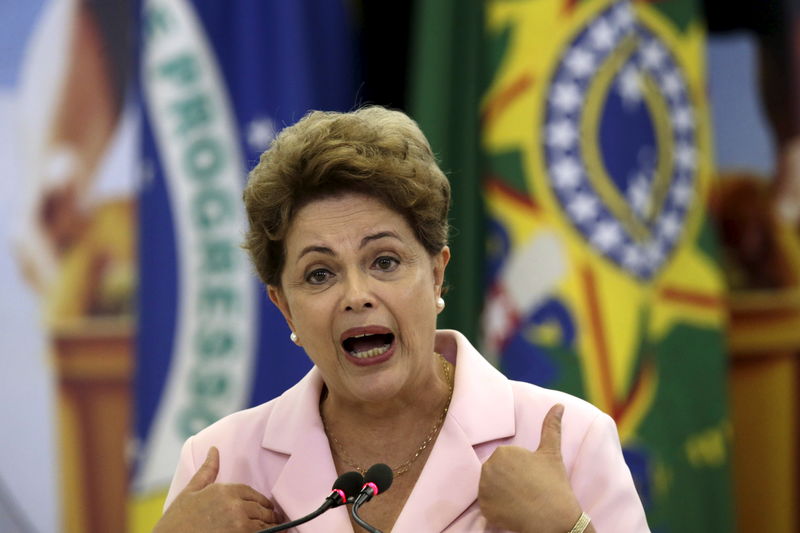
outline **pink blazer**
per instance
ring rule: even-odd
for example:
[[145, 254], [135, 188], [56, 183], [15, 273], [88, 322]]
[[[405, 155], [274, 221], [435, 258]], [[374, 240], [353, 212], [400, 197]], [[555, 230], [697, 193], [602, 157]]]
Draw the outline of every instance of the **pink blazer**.
[[[553, 404], [565, 404], [562, 426], [562, 454], [574, 493], [600, 533], [649, 533], [643, 509], [623, 457], [615, 425], [611, 418], [590, 404], [576, 397], [505, 378], [472, 347], [465, 337], [456, 331], [437, 331], [436, 350], [456, 365], [454, 393], [448, 415], [422, 472], [392, 531], [396, 533], [498, 531], [488, 527], [476, 500], [481, 467], [497, 446], [512, 444], [534, 450], [538, 447], [543, 418]], [[165, 509], [202, 464], [210, 446], [217, 446], [221, 454], [218, 482], [247, 484], [271, 499], [291, 519], [305, 515], [320, 506], [337, 476], [317, 407], [323, 382], [315, 367], [301, 381], [275, 400], [228, 416], [185, 441], [165, 505]], [[293, 531], [302, 532], [352, 532], [345, 506], [331, 510]]]

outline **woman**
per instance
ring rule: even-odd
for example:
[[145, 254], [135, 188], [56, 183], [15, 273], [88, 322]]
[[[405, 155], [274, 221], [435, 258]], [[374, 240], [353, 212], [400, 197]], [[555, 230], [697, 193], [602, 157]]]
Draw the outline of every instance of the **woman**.
[[[186, 441], [158, 531], [252, 531], [304, 515], [320, 505], [338, 474], [382, 462], [391, 466], [395, 477], [391, 489], [361, 508], [364, 520], [384, 531], [409, 532], [467, 531], [582, 532], [648, 532], [643, 511], [622, 455], [612, 419], [580, 399], [504, 378], [456, 331], [436, 331], [436, 316], [444, 307], [443, 286], [450, 253], [447, 243], [450, 188], [417, 124], [401, 113], [373, 107], [346, 114], [313, 112], [280, 134], [252, 172], [244, 195], [250, 223], [246, 246], [273, 303], [279, 308], [292, 331], [292, 339], [305, 350], [316, 366], [296, 385], [274, 401], [229, 416]], [[359, 531], [341, 506], [300, 527], [300, 531]]]

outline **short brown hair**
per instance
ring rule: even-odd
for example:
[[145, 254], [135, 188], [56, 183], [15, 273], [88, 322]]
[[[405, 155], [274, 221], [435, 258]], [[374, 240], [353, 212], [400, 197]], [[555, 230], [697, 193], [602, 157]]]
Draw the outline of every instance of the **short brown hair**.
[[294, 215], [301, 207], [312, 201], [354, 191], [371, 196], [405, 217], [419, 241], [431, 255], [439, 252], [447, 244], [449, 227], [447, 218], [450, 200], [450, 184], [438, 165], [428, 142], [416, 123], [401, 112], [373, 106], [346, 113], [312, 111], [297, 123], [281, 131], [250, 173], [244, 193], [244, 200], [249, 222], [244, 247], [248, 251], [260, 277], [265, 284], [279, 286], [285, 259], [285, 237]]

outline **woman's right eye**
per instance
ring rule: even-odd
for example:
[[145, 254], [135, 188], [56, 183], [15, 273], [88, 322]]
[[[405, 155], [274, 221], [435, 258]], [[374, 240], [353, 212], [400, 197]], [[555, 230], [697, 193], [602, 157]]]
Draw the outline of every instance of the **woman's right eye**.
[[322, 284], [329, 280], [332, 273], [326, 269], [315, 269], [308, 274], [306, 278], [307, 281], [312, 284]]

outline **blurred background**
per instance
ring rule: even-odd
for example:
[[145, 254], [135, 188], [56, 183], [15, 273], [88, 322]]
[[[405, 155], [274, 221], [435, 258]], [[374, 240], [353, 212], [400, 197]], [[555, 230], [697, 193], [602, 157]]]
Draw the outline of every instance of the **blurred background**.
[[582, 396], [613, 416], [653, 532], [798, 532], [800, 333], [800, 46], [797, 1], [643, 0], [420, 0], [409, 2], [318, 0], [6, 0], [0, 3], [0, 352], [0, 531], [11, 533], [150, 531], [157, 520], [183, 440], [227, 413], [268, 400], [292, 385], [311, 365], [293, 343], [239, 248], [245, 221], [240, 199], [246, 175], [276, 133], [312, 109], [344, 110], [374, 103], [404, 110], [420, 123], [454, 186], [448, 304], [439, 326], [462, 330], [507, 376]]

